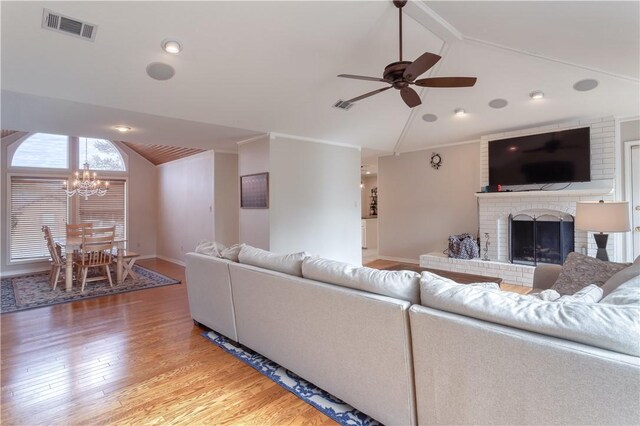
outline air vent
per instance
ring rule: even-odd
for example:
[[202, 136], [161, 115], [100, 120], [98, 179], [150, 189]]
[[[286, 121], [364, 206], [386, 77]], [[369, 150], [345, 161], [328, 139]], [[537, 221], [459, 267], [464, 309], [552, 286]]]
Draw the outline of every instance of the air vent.
[[333, 106], [340, 109], [346, 110], [350, 109], [353, 105], [353, 103], [341, 100], [338, 100]]
[[93, 41], [95, 40], [97, 26], [95, 25], [72, 18], [44, 8], [42, 23], [42, 28], [81, 38], [86, 40]]

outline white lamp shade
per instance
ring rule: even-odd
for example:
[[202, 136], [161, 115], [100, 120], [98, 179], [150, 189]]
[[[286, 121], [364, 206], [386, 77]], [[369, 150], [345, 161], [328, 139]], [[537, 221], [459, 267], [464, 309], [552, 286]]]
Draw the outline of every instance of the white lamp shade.
[[611, 232], [625, 232], [630, 230], [629, 209], [629, 202], [578, 202], [576, 206], [576, 214], [575, 225], [576, 229], [589, 231], [610, 233]]

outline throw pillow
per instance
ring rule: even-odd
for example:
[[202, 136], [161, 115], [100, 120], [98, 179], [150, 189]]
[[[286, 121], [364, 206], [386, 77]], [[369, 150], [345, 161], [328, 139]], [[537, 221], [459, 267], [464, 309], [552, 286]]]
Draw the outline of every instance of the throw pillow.
[[[620, 285], [617, 289], [613, 290], [610, 294], [601, 300], [600, 304], [622, 305], [631, 306], [636, 308], [640, 308], [640, 275], [636, 275]], [[635, 330], [637, 334], [640, 327]]]
[[238, 262], [239, 261], [238, 256], [244, 244], [236, 244], [222, 250], [221, 253], [221, 257], [222, 257], [234, 262]]
[[213, 241], [200, 241], [195, 249], [195, 252], [198, 253], [215, 257], [222, 257], [221, 252], [226, 248], [223, 244]]
[[238, 257], [240, 263], [251, 265], [295, 276], [302, 277], [302, 273], [301, 269], [303, 260], [310, 255], [305, 252], [287, 254], [278, 254], [274, 253], [247, 245], [244, 245], [240, 251]]
[[551, 288], [562, 295], [571, 295], [590, 284], [602, 285], [617, 272], [627, 267], [629, 264], [624, 264], [604, 261], [575, 252], [571, 252], [567, 257], [557, 280]]
[[591, 284], [583, 288], [572, 295], [565, 295], [560, 298], [556, 301], [560, 303], [569, 302], [597, 303], [603, 298], [603, 292], [602, 288], [595, 284]]
[[606, 281], [602, 287], [604, 294], [603, 296], [605, 297], [622, 284], [635, 277], [640, 276], [640, 256], [637, 257], [632, 265], [618, 272]]

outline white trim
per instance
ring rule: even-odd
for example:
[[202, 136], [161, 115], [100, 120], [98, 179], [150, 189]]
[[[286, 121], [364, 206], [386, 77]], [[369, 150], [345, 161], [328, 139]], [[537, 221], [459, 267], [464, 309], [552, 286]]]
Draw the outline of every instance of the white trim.
[[426, 28], [444, 42], [452, 42], [463, 39], [463, 35], [460, 31], [429, 7], [422, 1], [409, 1], [405, 9], [406, 14]]
[[308, 142], [324, 144], [356, 149], [356, 150], [361, 151], [362, 148], [360, 146], [339, 142], [325, 140], [307, 137], [286, 134], [274, 132], [270, 132], [269, 135], [270, 140], [276, 138], [282, 138], [298, 140]]
[[13, 270], [5, 274], [0, 274], [0, 278], [4, 279], [6, 278], [10, 278], [23, 275], [37, 273], [46, 272], [50, 271], [50, 267], [44, 269], [37, 267], [34, 267], [30, 268], [17, 270]]
[[624, 122], [640, 120], [640, 115], [633, 115], [635, 116], [631, 116], [617, 117], [617, 119], [620, 123]]
[[378, 255], [378, 259], [386, 260], [390, 261], [394, 261], [402, 263], [409, 263], [419, 265], [420, 263], [419, 259], [413, 259], [394, 257]]
[[[614, 121], [614, 127], [615, 131], [614, 138], [614, 159], [615, 163], [614, 184], [614, 201], [623, 201], [623, 175], [622, 171], [623, 157], [623, 149], [621, 141], [621, 125], [619, 119], [615, 118]], [[627, 256], [626, 243], [626, 236], [622, 233], [614, 233], [614, 242], [615, 252], [620, 260], [624, 260]]]
[[477, 143], [481, 143], [481, 140], [477, 139], [478, 140], [472, 140], [452, 143], [446, 144], [442, 144], [431, 146], [421, 148], [414, 150], [405, 151], [396, 153], [387, 153], [378, 155], [378, 157], [399, 156], [404, 154], [415, 153], [423, 151], [427, 151], [435, 149], [445, 148], [464, 145], [472, 144]]
[[137, 260], [152, 259], [159, 257], [155, 254], [150, 254], [152, 255], [140, 255], [137, 259]]
[[[631, 203], [632, 196], [631, 179], [631, 150], [633, 146], [640, 146], [640, 139], [635, 141], [630, 141], [624, 142], [624, 157], [625, 171], [624, 175], [625, 199]], [[626, 232], [625, 241], [626, 246], [624, 253], [624, 259], [627, 261], [633, 261], [632, 257], [633, 251], [633, 233], [635, 232], [632, 227], [631, 232]], [[633, 214], [633, 205], [630, 205], [631, 210], [631, 214]]]
[[573, 67], [594, 72], [612, 77], [629, 81], [636, 83], [640, 82], [640, 80], [629, 76], [622, 75], [599, 69], [570, 62], [523, 50], [471, 37], [463, 36], [463, 42], [467, 42], [473, 44], [481, 45], [508, 51], [524, 55]]
[[236, 150], [229, 150], [217, 149], [213, 149], [214, 154], [229, 154], [238, 155], [238, 151]]
[[157, 258], [168, 262], [176, 264], [181, 266], [186, 267], [186, 263], [183, 261], [167, 257], [160, 255], [156, 255]]
[[[242, 145], [248, 143], [253, 142], [260, 139], [269, 137], [269, 133], [266, 133], [252, 137], [236, 142], [237, 145]], [[215, 153], [215, 148], [214, 151]]]
[[[605, 195], [611, 195], [614, 191], [613, 187], [609, 186], [607, 187], [600, 187], [584, 189], [573, 189], [551, 190], [510, 191], [495, 192], [479, 193], [475, 193], [474, 195], [479, 198], [493, 198], [526, 197], [542, 197], [546, 196], [553, 197], [575, 195], [573, 196]], [[610, 180], [603, 180], [602, 183], [610, 182]]]

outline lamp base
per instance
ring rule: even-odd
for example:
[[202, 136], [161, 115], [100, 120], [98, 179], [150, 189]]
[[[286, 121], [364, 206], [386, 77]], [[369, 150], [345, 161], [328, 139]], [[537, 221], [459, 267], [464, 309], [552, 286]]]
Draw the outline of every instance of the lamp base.
[[598, 248], [596, 256], [597, 259], [605, 261], [609, 261], [609, 258], [606, 249], [607, 242], [608, 238], [608, 234], [598, 233], [599, 234], [594, 234], [594, 238], [596, 242], [597, 248]]

